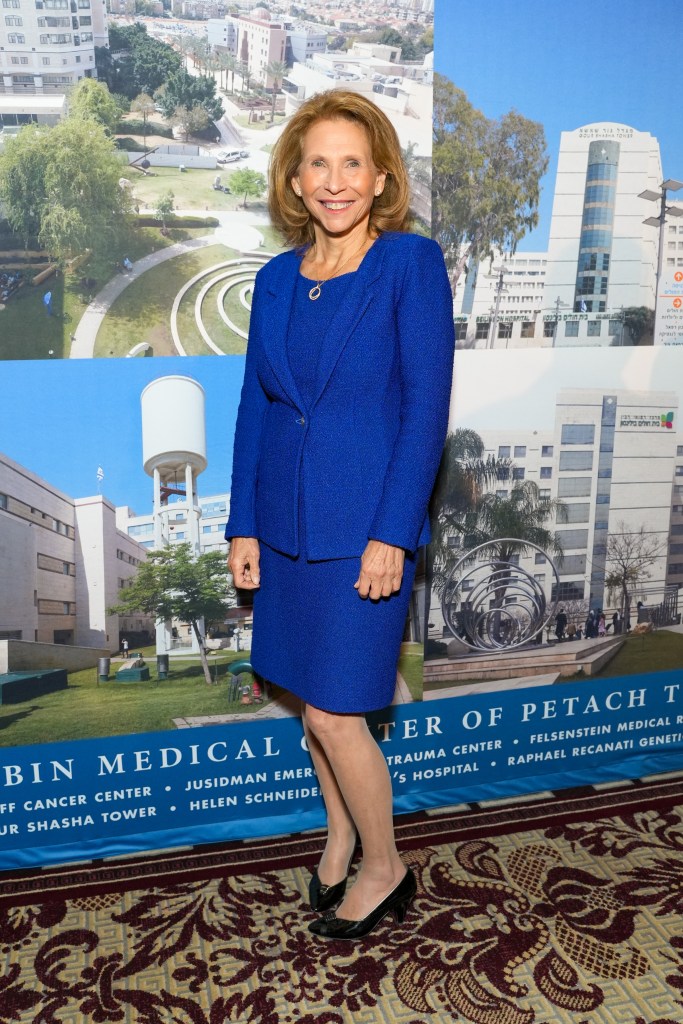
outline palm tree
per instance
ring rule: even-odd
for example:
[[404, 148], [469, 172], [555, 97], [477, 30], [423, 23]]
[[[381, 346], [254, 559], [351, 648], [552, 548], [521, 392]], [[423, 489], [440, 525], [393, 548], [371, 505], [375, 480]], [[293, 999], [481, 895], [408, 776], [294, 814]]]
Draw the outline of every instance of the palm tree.
[[224, 51], [219, 51], [217, 55], [219, 68], [222, 78], [223, 83], [222, 88], [227, 91], [227, 74], [231, 73], [231, 94], [234, 90], [234, 73], [237, 66], [237, 58], [231, 53]]
[[472, 429], [458, 428], [447, 436], [430, 504], [430, 520], [432, 539], [426, 551], [425, 623], [428, 628], [432, 588], [441, 595], [452, 559], [453, 542], [462, 537], [467, 522], [485, 488], [494, 484], [504, 471], [509, 472], [510, 461], [485, 455], [485, 447], [481, 437]]
[[507, 588], [505, 570], [512, 558], [528, 552], [527, 544], [539, 547], [548, 554], [556, 557], [561, 564], [563, 552], [560, 536], [552, 531], [547, 524], [554, 522], [566, 522], [568, 517], [567, 505], [559, 499], [542, 499], [536, 482], [528, 480], [514, 484], [509, 497], [501, 497], [491, 492], [484, 493], [479, 498], [472, 513], [467, 519], [464, 547], [468, 550], [488, 542], [493, 547], [492, 561], [495, 572], [499, 572], [500, 585], [494, 589], [495, 607], [502, 607]]
[[287, 72], [287, 63], [280, 61], [271, 61], [266, 68], [267, 75], [272, 78], [272, 102], [270, 119], [271, 125], [274, 121], [275, 107], [277, 94], [281, 87], [283, 78]]

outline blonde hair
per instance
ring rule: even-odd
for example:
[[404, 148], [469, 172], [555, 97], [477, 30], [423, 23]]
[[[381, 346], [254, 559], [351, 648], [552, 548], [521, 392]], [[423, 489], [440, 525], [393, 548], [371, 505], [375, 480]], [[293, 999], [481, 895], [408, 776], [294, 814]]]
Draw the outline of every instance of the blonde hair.
[[305, 102], [290, 119], [272, 151], [269, 169], [269, 187], [268, 204], [271, 222], [294, 247], [302, 247], [315, 241], [312, 218], [301, 200], [292, 189], [291, 180], [297, 174], [302, 158], [303, 139], [313, 124], [323, 120], [347, 120], [361, 126], [366, 132], [375, 166], [386, 173], [385, 189], [373, 202], [369, 226], [373, 232], [408, 230], [410, 222], [410, 187], [396, 131], [386, 115], [373, 102], [362, 95], [348, 90], [334, 90], [315, 95]]

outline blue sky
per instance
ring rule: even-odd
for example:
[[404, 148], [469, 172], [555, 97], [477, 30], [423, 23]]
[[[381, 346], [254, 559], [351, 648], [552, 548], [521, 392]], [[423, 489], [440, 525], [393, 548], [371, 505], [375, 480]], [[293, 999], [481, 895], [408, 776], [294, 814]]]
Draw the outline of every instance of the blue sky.
[[116, 505], [128, 505], [139, 514], [152, 510], [152, 482], [142, 468], [140, 393], [149, 381], [170, 374], [183, 374], [197, 379], [206, 391], [207, 446], [208, 467], [199, 478], [200, 497], [229, 490], [234, 426], [244, 367], [244, 357], [226, 357], [138, 359], [110, 359], [2, 362], [2, 402], [0, 406], [0, 451], [75, 499], [98, 493], [97, 470], [100, 465], [106, 474], [99, 491]]
[[653, 134], [660, 144], [664, 177], [683, 179], [683, 132], [681, 128], [681, 95], [683, 91], [683, 37], [679, 4], [657, 0], [492, 0], [437, 0], [435, 16], [435, 68], [454, 82], [487, 117], [497, 118], [512, 108], [544, 125], [550, 160], [549, 171], [544, 179], [540, 226], [520, 243], [519, 251], [547, 248], [560, 131], [603, 120], [617, 121]]

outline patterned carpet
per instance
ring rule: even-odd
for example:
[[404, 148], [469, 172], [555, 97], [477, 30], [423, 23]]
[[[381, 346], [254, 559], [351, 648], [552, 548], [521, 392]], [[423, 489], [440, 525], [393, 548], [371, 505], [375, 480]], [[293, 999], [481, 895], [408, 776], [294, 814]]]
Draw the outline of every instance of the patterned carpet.
[[399, 845], [418, 878], [419, 892], [403, 929], [385, 923], [364, 943], [353, 946], [316, 941], [305, 929], [312, 917], [305, 900], [309, 867], [316, 862], [321, 846], [320, 835], [219, 846], [46, 871], [14, 872], [3, 877], [0, 889], [0, 1021], [40, 1024], [131, 1022], [158, 1024], [550, 1024], [679, 1024], [683, 1019], [683, 782], [665, 777], [629, 784], [400, 817]]

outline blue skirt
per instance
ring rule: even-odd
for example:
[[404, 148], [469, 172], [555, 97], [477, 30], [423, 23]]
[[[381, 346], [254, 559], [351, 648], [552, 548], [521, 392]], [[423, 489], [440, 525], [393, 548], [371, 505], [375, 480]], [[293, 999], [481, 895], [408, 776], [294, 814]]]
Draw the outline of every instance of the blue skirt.
[[406, 622], [416, 567], [415, 554], [407, 554], [400, 590], [389, 597], [376, 600], [360, 598], [353, 585], [359, 576], [360, 557], [313, 561], [280, 553], [261, 542], [260, 587], [254, 591], [254, 616], [251, 662], [255, 671], [269, 681], [283, 687], [319, 709], [341, 713], [363, 713], [387, 707], [393, 700], [396, 684], [398, 659]]

